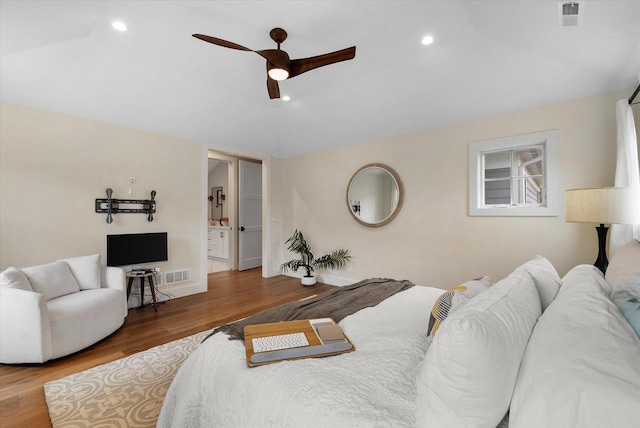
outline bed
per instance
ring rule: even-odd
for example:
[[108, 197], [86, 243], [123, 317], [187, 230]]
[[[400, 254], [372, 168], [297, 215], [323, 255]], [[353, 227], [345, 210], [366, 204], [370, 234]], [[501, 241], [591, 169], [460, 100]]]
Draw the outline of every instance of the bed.
[[[613, 288], [594, 266], [580, 265], [560, 279], [550, 262], [539, 255], [482, 292], [472, 293], [479, 280], [471, 281], [449, 291], [418, 285], [395, 294], [373, 307], [362, 309], [338, 322], [357, 349], [353, 352], [332, 357], [286, 361], [250, 369], [246, 364], [244, 344], [222, 333], [211, 336], [191, 355], [178, 372], [166, 396], [158, 422], [159, 427], [388, 427], [571, 427], [619, 427], [635, 425], [640, 417], [640, 339], [610, 297]], [[630, 264], [640, 270], [640, 243], [634, 242]], [[439, 305], [450, 308], [444, 319], [436, 319], [437, 331], [432, 332]], [[629, 289], [623, 279], [621, 287]]]

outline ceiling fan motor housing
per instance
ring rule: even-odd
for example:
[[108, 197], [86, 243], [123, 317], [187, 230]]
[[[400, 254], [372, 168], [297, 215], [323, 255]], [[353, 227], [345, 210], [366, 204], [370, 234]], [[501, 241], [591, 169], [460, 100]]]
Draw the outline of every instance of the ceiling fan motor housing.
[[278, 49], [280, 48], [280, 44], [284, 42], [287, 38], [287, 34], [285, 30], [281, 28], [277, 27], [270, 31], [270, 36], [278, 45]]

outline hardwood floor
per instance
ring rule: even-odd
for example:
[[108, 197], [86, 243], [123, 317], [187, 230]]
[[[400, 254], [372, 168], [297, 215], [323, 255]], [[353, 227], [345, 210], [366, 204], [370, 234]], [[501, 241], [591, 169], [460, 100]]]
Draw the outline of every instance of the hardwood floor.
[[75, 373], [223, 324], [242, 318], [267, 308], [331, 290], [333, 286], [318, 284], [313, 287], [302, 287], [299, 279], [281, 276], [266, 279], [261, 277], [261, 268], [244, 272], [230, 271], [216, 273], [208, 275], [208, 292], [169, 301], [159, 306], [157, 314], [152, 307], [130, 310], [123, 327], [101, 342], [76, 354], [42, 364], [16, 365], [0, 365], [0, 424], [3, 428], [14, 427], [51, 427], [43, 389], [45, 383]]

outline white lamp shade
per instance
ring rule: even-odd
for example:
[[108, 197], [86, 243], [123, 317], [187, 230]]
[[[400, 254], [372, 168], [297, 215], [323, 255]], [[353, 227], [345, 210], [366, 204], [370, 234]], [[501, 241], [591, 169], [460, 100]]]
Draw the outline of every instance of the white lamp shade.
[[566, 222], [582, 222], [606, 224], [640, 224], [640, 188], [624, 187], [606, 187], [600, 188], [571, 189], [566, 191]]

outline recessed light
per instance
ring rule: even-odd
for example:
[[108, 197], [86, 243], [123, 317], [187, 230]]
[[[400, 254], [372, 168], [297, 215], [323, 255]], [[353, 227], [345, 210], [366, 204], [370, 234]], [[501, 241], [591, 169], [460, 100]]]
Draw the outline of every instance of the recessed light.
[[112, 24], [113, 28], [114, 28], [119, 31], [127, 31], [127, 26], [121, 21], [114, 21]]
[[290, 99], [290, 97], [286, 95], [282, 97], [282, 100], [285, 101], [289, 101]]
[[429, 45], [433, 43], [434, 42], [434, 38], [433, 37], [428, 35], [429, 36], [425, 36], [421, 41], [422, 44], [425, 45]]

